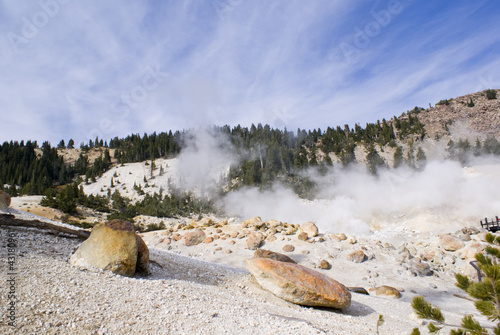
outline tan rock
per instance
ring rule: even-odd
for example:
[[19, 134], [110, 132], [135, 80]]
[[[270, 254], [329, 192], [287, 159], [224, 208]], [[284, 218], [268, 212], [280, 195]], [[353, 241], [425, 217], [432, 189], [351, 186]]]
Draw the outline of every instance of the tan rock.
[[265, 289], [284, 300], [297, 304], [307, 306], [331, 307], [340, 309], [349, 307], [351, 302], [351, 295], [345, 286], [333, 279], [313, 270], [300, 265], [286, 262], [282, 262], [264, 258], [253, 258], [245, 261], [248, 269], [256, 279], [259, 284]]
[[439, 245], [445, 250], [454, 252], [464, 247], [465, 244], [461, 240], [450, 235], [444, 235], [439, 238]]
[[214, 224], [213, 220], [207, 217], [205, 217], [198, 221], [198, 226], [208, 227]]
[[208, 244], [213, 242], [214, 241], [214, 237], [210, 236], [208, 237], [206, 237], [204, 241], [205, 244]]
[[186, 246], [193, 246], [201, 243], [205, 240], [206, 236], [205, 232], [203, 230], [199, 229], [195, 229], [195, 230], [185, 233], [184, 237]]
[[283, 251], [288, 252], [292, 252], [296, 249], [295, 248], [293, 245], [287, 244], [288, 245], [284, 245], [282, 249]]
[[297, 237], [299, 240], [306, 241], [308, 238], [308, 234], [306, 232], [303, 232], [299, 233]]
[[368, 290], [370, 294], [371, 295], [387, 297], [397, 299], [401, 297], [401, 295], [400, 291], [395, 288], [388, 286], [382, 285], [384, 286], [374, 287], [376, 288], [371, 288]]
[[172, 236], [172, 239], [175, 241], [179, 241], [181, 240], [183, 236], [182, 235], [178, 233], [174, 233]]
[[264, 249], [257, 249], [254, 254], [253, 258], [267, 258], [283, 262], [296, 263], [294, 260], [287, 256], [283, 254]]
[[238, 235], [238, 231], [233, 231], [231, 232], [229, 237], [234, 238], [236, 238]]
[[[120, 275], [131, 276], [135, 273], [138, 257], [138, 249], [137, 240], [133, 224], [123, 220], [113, 220], [108, 222], [98, 224], [94, 226], [88, 239], [84, 241], [70, 258], [70, 264], [85, 267], [91, 265], [102, 269], [111, 271]], [[147, 255], [141, 254], [144, 260], [149, 257], [149, 252]]]
[[247, 241], [247, 247], [251, 250], [255, 250], [259, 248], [262, 245], [264, 238], [262, 233], [251, 233], [248, 237], [246, 243]]
[[326, 270], [328, 270], [332, 268], [332, 266], [329, 262], [324, 259], [320, 261], [319, 268]]
[[11, 196], [7, 193], [3, 191], [0, 190], [0, 210], [5, 210], [10, 206], [11, 202]]
[[356, 263], [360, 263], [364, 262], [367, 258], [365, 254], [362, 250], [352, 251], [347, 257], [348, 259], [349, 260]]
[[301, 226], [303, 232], [307, 233], [308, 237], [311, 238], [317, 236], [319, 231], [316, 225], [312, 222], [305, 222], [307, 223], [303, 223]]
[[474, 260], [477, 253], [483, 253], [485, 249], [485, 246], [477, 242], [473, 242], [471, 243], [464, 247], [466, 248], [461, 249], [457, 252], [457, 256], [462, 259], [470, 260]]
[[346, 237], [345, 233], [340, 233], [336, 235], [341, 241], [347, 240], [347, 235]]
[[276, 241], [277, 238], [276, 237], [274, 234], [270, 234], [266, 239], [267, 242], [272, 242]]

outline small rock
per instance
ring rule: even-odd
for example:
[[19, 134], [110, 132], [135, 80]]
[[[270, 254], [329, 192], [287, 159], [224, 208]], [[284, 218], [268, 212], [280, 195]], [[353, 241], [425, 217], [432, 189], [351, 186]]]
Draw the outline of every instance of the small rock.
[[302, 250], [302, 253], [304, 254], [308, 254], [311, 252], [308, 250]]
[[298, 234], [297, 238], [300, 240], [305, 241], [308, 239], [308, 234], [305, 232], [300, 232], [302, 233]]
[[277, 238], [276, 237], [274, 234], [270, 234], [266, 239], [267, 242], [272, 242], [276, 241]]
[[237, 231], [233, 231], [230, 233], [230, 237], [232, 238], [236, 238], [238, 236], [238, 232]]
[[332, 266], [329, 262], [324, 259], [320, 261], [319, 268], [326, 270], [330, 270], [332, 267]]
[[248, 236], [247, 241], [247, 247], [251, 250], [255, 250], [259, 248], [262, 244], [264, 239], [262, 233], [252, 233]]
[[349, 260], [356, 263], [360, 263], [364, 262], [367, 258], [365, 254], [362, 250], [359, 250], [357, 251], [352, 252], [347, 256], [348, 260]]
[[348, 243], [351, 244], [355, 244], [357, 243], [357, 239], [353, 236], [350, 236], [347, 240]]
[[178, 233], [174, 233], [172, 236], [172, 239], [175, 241], [180, 241], [182, 239], [182, 235]]
[[185, 245], [188, 246], [192, 246], [197, 245], [201, 243], [205, 240], [206, 236], [206, 235], [204, 231], [200, 229], [195, 229], [195, 230], [187, 232], [184, 236], [185, 240]]
[[395, 288], [388, 286], [384, 285], [378, 287], [372, 288], [367, 291], [369, 291], [370, 295], [381, 296], [397, 299], [401, 297], [401, 293]]
[[296, 249], [295, 248], [293, 245], [289, 244], [285, 245], [284, 245], [282, 249], [283, 251], [288, 252], [292, 252]]
[[228, 254], [231, 254], [232, 252], [232, 250], [228, 249], [227, 249], [224, 251]]
[[417, 276], [429, 276], [433, 274], [433, 272], [430, 267], [431, 266], [427, 263], [423, 262], [412, 261], [409, 268], [409, 271], [413, 274]]
[[319, 231], [316, 225], [312, 222], [306, 222], [301, 225], [302, 231], [305, 232], [308, 236], [310, 238], [317, 236]]
[[232, 239], [229, 243], [232, 245], [236, 244], [237, 243], [233, 240]]
[[214, 241], [214, 237], [210, 236], [208, 237], [206, 237], [204, 241], [205, 244], [208, 244], [213, 242]]
[[451, 236], [452, 235], [444, 235], [439, 238], [439, 243], [441, 247], [445, 250], [450, 251], [455, 251], [460, 249], [464, 247], [464, 243], [459, 239]]

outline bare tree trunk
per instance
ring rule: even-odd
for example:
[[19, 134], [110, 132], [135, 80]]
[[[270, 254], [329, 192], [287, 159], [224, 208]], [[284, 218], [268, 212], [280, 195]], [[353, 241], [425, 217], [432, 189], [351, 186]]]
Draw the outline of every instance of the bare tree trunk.
[[89, 237], [90, 233], [89, 231], [77, 228], [72, 228], [61, 226], [54, 224], [46, 222], [42, 222], [38, 220], [25, 220], [16, 218], [14, 215], [8, 214], [0, 214], [0, 226], [12, 226], [33, 227], [50, 231], [56, 233], [65, 233], [75, 235], [81, 238], [85, 239]]

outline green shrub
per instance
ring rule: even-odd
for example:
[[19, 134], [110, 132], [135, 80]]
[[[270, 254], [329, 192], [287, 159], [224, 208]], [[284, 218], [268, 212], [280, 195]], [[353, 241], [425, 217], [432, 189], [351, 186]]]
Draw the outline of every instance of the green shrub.
[[492, 100], [497, 98], [497, 94], [496, 90], [490, 89], [489, 88], [486, 92], [486, 96], [488, 100]]
[[[487, 234], [486, 239], [490, 246], [487, 246], [485, 250], [486, 254], [477, 253], [475, 256], [477, 260], [479, 268], [485, 277], [481, 282], [475, 282], [466, 276], [456, 274], [456, 286], [463, 290], [470, 296], [475, 299], [475, 306], [477, 310], [491, 321], [498, 322], [500, 318], [500, 249], [496, 247], [500, 245], [500, 236], [496, 236], [492, 234]], [[428, 326], [428, 331], [432, 334], [437, 333], [445, 326], [458, 327], [454, 325], [447, 324], [439, 308], [434, 307], [421, 296], [416, 296], [412, 302], [412, 306], [418, 317], [433, 320], [436, 324], [430, 322]], [[452, 329], [450, 334], [454, 335], [477, 334], [490, 334], [471, 314], [463, 317], [460, 327], [457, 329]], [[500, 321], [493, 329], [493, 334], [500, 335]], [[420, 334], [419, 328], [415, 328], [412, 333], [414, 335]]]

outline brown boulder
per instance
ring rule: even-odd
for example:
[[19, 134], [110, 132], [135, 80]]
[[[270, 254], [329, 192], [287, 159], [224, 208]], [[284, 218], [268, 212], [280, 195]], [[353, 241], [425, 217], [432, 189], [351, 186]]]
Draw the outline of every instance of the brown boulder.
[[192, 246], [197, 245], [205, 241], [206, 235], [204, 231], [199, 229], [195, 229], [184, 234], [185, 241], [185, 245], [188, 246]]
[[11, 202], [11, 198], [9, 194], [5, 192], [0, 190], [0, 210], [5, 210], [10, 206]]
[[[109, 270], [115, 273], [126, 276], [132, 276], [135, 272], [139, 255], [138, 250], [138, 244], [133, 224], [123, 220], [113, 220], [103, 224], [103, 222], [94, 226], [88, 239], [84, 241], [70, 258], [70, 264], [77, 266], [87, 266], [91, 265], [105, 270]], [[149, 253], [146, 255], [143, 250], [141, 262], [144, 261], [149, 258]], [[141, 263], [141, 267], [145, 264]]]
[[283, 246], [282, 250], [286, 252], [293, 252], [295, 249], [296, 248], [292, 245], [288, 244], [284, 246]]
[[300, 265], [286, 262], [281, 262], [270, 259], [262, 258], [254, 258], [246, 260], [247, 267], [262, 287], [277, 296], [285, 300], [299, 305], [310, 306], [329, 307], [341, 309], [349, 307], [351, 302], [351, 294], [345, 286], [331, 278], [315, 271]]
[[286, 255], [275, 252], [269, 250], [261, 249], [257, 249], [254, 254], [253, 258], [266, 258], [274, 260], [283, 262], [296, 263], [294, 260], [287, 256]]

